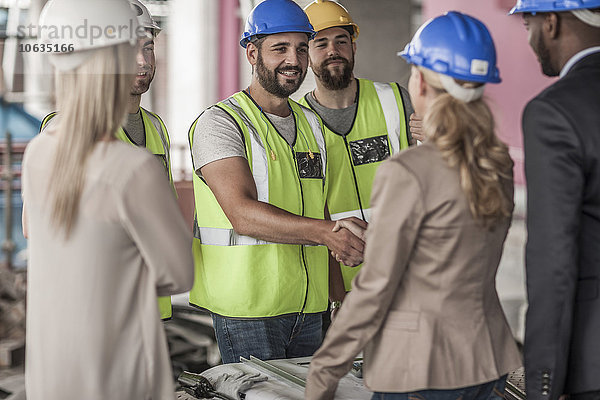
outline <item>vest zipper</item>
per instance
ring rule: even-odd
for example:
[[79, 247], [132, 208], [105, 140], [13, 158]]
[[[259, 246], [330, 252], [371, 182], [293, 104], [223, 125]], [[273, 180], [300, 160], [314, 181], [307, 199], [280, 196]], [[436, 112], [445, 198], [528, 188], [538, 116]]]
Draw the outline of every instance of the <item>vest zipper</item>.
[[362, 220], [366, 222], [366, 218], [365, 217], [363, 208], [359, 189], [355, 170], [351, 155], [346, 138], [345, 134], [344, 136], [342, 136], [344, 143], [349, 159], [350, 166], [352, 171], [353, 180], [355, 185], [355, 188], [359, 205], [360, 213], [361, 211]]
[[[302, 265], [303, 265], [306, 278], [306, 287], [304, 299], [301, 311], [297, 314], [301, 314], [304, 312], [306, 305], [308, 296], [309, 284], [309, 277], [308, 270], [306, 265], [305, 252], [305, 246], [300, 244], [300, 253]], [[297, 176], [301, 194], [301, 216], [304, 216], [304, 205], [303, 188], [301, 179], [299, 173], [296, 155], [296, 153], [293, 148], [294, 147], [289, 146], [291, 151], [295, 165], [296, 173], [296, 177]]]
[[[308, 296], [309, 284], [309, 276], [305, 258], [305, 252], [304, 245], [300, 245], [300, 257], [304, 270], [306, 278], [306, 287], [303, 305], [301, 311], [297, 314], [301, 314], [304, 312], [306, 305]], [[301, 216], [304, 216], [304, 202], [302, 182], [300, 177], [296, 155], [293, 146], [288, 143], [290, 148], [295, 166], [296, 174], [300, 188], [301, 196]], [[257, 104], [251, 96], [244, 91], [268, 122], [272, 125], [274, 129], [280, 137], [285, 141], [285, 139], [263, 111], [261, 107]], [[288, 105], [292, 114], [295, 122], [296, 137], [294, 141], [294, 145], [295, 145], [299, 130], [298, 125], [298, 121], [296, 120], [296, 116], [288, 101]]]

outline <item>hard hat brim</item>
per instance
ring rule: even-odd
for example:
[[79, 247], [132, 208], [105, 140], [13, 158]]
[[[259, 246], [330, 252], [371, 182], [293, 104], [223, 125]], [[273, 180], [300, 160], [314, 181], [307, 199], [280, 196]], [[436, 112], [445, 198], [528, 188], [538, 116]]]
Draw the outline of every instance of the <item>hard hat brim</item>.
[[311, 40], [315, 36], [316, 32], [313, 30], [308, 30], [302, 27], [296, 29], [288, 27], [274, 27], [274, 28], [266, 30], [257, 34], [245, 36], [239, 42], [242, 47], [246, 48], [248, 43], [256, 36], [261, 35], [270, 35], [280, 33], [304, 33], [308, 35], [308, 39]]

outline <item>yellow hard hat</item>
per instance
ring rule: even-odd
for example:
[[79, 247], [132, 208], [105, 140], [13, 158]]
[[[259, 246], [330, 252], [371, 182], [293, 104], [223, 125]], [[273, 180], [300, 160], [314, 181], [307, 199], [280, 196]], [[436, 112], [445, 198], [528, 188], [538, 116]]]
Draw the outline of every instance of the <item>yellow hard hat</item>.
[[340, 4], [334, 1], [324, 0], [316, 0], [304, 8], [305, 13], [308, 15], [310, 22], [313, 26], [316, 32], [333, 27], [340, 27], [349, 26], [353, 28], [352, 40], [354, 41], [358, 37], [359, 31], [359, 27], [353, 22], [352, 18], [346, 9]]

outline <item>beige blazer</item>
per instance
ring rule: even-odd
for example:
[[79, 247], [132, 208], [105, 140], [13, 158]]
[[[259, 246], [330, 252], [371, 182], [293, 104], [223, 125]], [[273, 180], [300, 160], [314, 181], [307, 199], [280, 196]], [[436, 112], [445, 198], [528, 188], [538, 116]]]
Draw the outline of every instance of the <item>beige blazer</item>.
[[[339, 379], [350, 369], [353, 359], [360, 351], [364, 351], [364, 383], [370, 390], [385, 392], [407, 392], [425, 389], [445, 389], [465, 387], [494, 380], [521, 366], [520, 356], [500, 305], [495, 286], [495, 277], [510, 222], [509, 218], [491, 231], [485, 230], [472, 218], [466, 197], [460, 186], [458, 169], [449, 167], [433, 144], [426, 144], [397, 154], [380, 166], [374, 182], [372, 198], [373, 217], [368, 229], [364, 265], [353, 283], [353, 289], [346, 298], [321, 347], [312, 359], [306, 389], [306, 399], [332, 399]], [[513, 196], [512, 180], [506, 183], [506, 190]]]
[[27, 314], [25, 381], [28, 400], [59, 400], [82, 399], [88, 400], [175, 399], [171, 365], [164, 328], [160, 318], [156, 297], [185, 292], [191, 288], [194, 280], [194, 267], [191, 249], [192, 235], [182, 216], [161, 162], [146, 150], [117, 140], [98, 142], [86, 160], [85, 181], [72, 233], [67, 241], [51, 222], [51, 199], [48, 195], [48, 184], [51, 180], [52, 166], [59, 144], [57, 135], [46, 132], [37, 136], [28, 144], [23, 161], [24, 203], [27, 209], [26, 222], [29, 229], [28, 255]]

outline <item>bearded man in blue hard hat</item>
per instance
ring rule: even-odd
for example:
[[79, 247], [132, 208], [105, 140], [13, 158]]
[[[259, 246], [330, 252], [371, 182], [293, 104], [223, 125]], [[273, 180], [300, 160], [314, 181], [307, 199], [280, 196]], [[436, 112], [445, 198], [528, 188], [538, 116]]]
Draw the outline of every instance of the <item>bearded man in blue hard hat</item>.
[[528, 400], [549, 399], [554, 400], [567, 393], [574, 400], [600, 398], [600, 347], [597, 340], [600, 326], [599, 276], [600, 272], [600, 95], [600, 0], [551, 1], [547, 0], [519, 0], [510, 14], [520, 13], [528, 33], [529, 43], [537, 56], [544, 74], [560, 78], [527, 104], [523, 114], [525, 165], [528, 195], [527, 216], [528, 241], [526, 247], [526, 267], [529, 308], [527, 312], [525, 342], [525, 363]]
[[[193, 248], [198, 277], [190, 294], [190, 303], [211, 312], [215, 331], [223, 363], [233, 363], [251, 355], [263, 359], [277, 359], [312, 355], [321, 343], [321, 315], [328, 307], [328, 248], [349, 265], [361, 264], [364, 242], [346, 229], [333, 231], [335, 223], [327, 219], [326, 197], [328, 164], [321, 123], [316, 114], [287, 98], [302, 84], [308, 65], [308, 41], [315, 34], [304, 11], [292, 0], [266, 0], [255, 7], [248, 17], [240, 43], [252, 68], [252, 80], [247, 88], [205, 110], [194, 122], [189, 132], [194, 169], [194, 187], [196, 207], [195, 237]], [[363, 222], [354, 218], [356, 224]]]
[[[315, 0], [304, 9], [317, 33], [309, 43], [309, 60], [316, 79], [316, 88], [301, 99], [300, 103], [312, 109], [322, 118], [330, 168], [330, 175], [328, 191], [328, 204], [332, 219], [336, 220], [349, 216], [354, 216], [368, 222], [371, 214], [370, 202], [371, 192], [375, 172], [383, 160], [409, 146], [411, 139], [409, 129], [409, 118], [413, 111], [408, 92], [396, 83], [382, 83], [354, 77], [353, 69], [359, 28], [345, 8], [335, 1]], [[340, 264], [343, 281], [340, 298], [352, 287], [352, 280], [361, 267], [351, 267]], [[337, 301], [332, 304], [332, 310], [341, 304]]]

